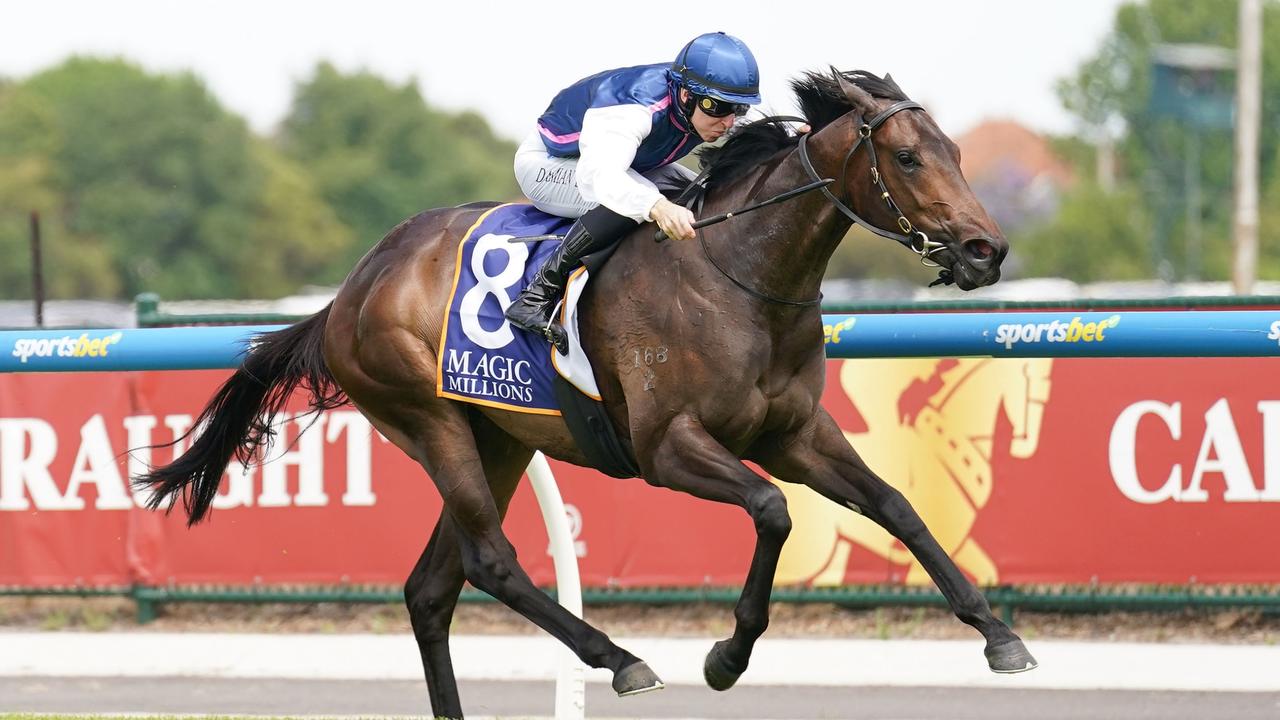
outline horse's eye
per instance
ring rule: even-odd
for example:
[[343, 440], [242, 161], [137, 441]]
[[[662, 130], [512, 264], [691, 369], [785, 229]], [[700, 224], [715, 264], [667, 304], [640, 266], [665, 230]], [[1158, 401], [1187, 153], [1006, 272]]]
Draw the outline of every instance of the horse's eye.
[[897, 151], [896, 158], [900, 165], [904, 167], [911, 167], [918, 164], [915, 159], [915, 156], [910, 152], [905, 150]]

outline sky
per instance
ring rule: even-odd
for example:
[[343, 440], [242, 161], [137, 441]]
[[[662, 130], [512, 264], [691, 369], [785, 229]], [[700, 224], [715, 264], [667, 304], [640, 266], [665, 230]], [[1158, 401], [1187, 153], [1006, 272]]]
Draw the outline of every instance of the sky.
[[157, 72], [193, 71], [228, 108], [246, 117], [256, 130], [269, 133], [287, 113], [295, 84], [307, 78], [318, 61], [328, 60], [344, 71], [366, 69], [400, 84], [415, 79], [428, 103], [447, 109], [476, 109], [504, 136], [521, 140], [556, 92], [577, 79], [606, 68], [670, 61], [690, 37], [719, 29], [744, 39], [759, 61], [766, 109], [782, 113], [796, 110], [786, 81], [805, 70], [835, 67], [891, 74], [907, 94], [927, 107], [945, 132], [958, 135], [987, 118], [1014, 119], [1040, 131], [1062, 133], [1077, 130], [1054, 94], [1054, 85], [1096, 52], [1123, 0], [813, 0], [803, 3], [774, 1], [617, 3], [606, 0], [476, 1], [312, 0], [39, 0], [8, 4], [0, 22], [0, 76], [20, 79], [75, 55], [120, 56]]

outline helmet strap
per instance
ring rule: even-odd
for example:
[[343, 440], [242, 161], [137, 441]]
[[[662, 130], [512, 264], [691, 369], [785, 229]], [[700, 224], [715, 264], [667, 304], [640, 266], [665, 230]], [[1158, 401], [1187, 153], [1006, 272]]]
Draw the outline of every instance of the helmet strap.
[[[675, 84], [674, 97], [676, 108], [678, 112], [678, 118], [687, 129], [686, 131], [690, 133], [694, 132], [694, 127], [692, 119], [695, 106], [695, 94], [686, 88], [678, 80]], [[688, 96], [687, 100], [681, 100], [681, 94], [682, 90]]]
[[683, 89], [688, 96], [686, 101], [680, 103], [683, 117], [691, 123], [696, 103], [696, 94], [687, 89]]

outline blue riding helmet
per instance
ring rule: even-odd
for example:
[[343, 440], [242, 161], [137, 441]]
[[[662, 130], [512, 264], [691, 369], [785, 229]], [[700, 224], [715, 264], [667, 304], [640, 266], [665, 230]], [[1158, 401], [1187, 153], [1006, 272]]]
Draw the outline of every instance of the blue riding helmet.
[[678, 83], [696, 95], [708, 96], [728, 103], [753, 105], [760, 103], [758, 66], [752, 53], [740, 39], [721, 32], [701, 34], [688, 43], [677, 56], [669, 71]]

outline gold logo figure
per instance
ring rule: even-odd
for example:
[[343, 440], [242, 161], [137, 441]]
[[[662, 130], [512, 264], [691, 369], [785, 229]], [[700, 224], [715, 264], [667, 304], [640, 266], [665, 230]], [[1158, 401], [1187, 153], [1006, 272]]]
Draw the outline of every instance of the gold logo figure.
[[[840, 373], [840, 386], [865, 422], [865, 429], [844, 432], [869, 467], [906, 496], [946, 552], [978, 585], [994, 585], [1000, 580], [997, 565], [970, 534], [977, 517], [990, 498], [993, 489], [992, 456], [1007, 449], [993, 447], [997, 421], [1002, 413], [1013, 431], [1007, 454], [1025, 460], [1035, 454], [1050, 388], [1051, 359], [869, 359], [844, 361]], [[836, 505], [803, 486], [779, 482], [786, 495], [794, 527], [784, 547], [775, 584], [844, 585], [852, 544], [860, 545], [886, 561], [885, 580], [917, 584], [931, 583], [923, 568], [901, 543], [873, 522]], [[905, 579], [895, 566], [907, 566]]]

